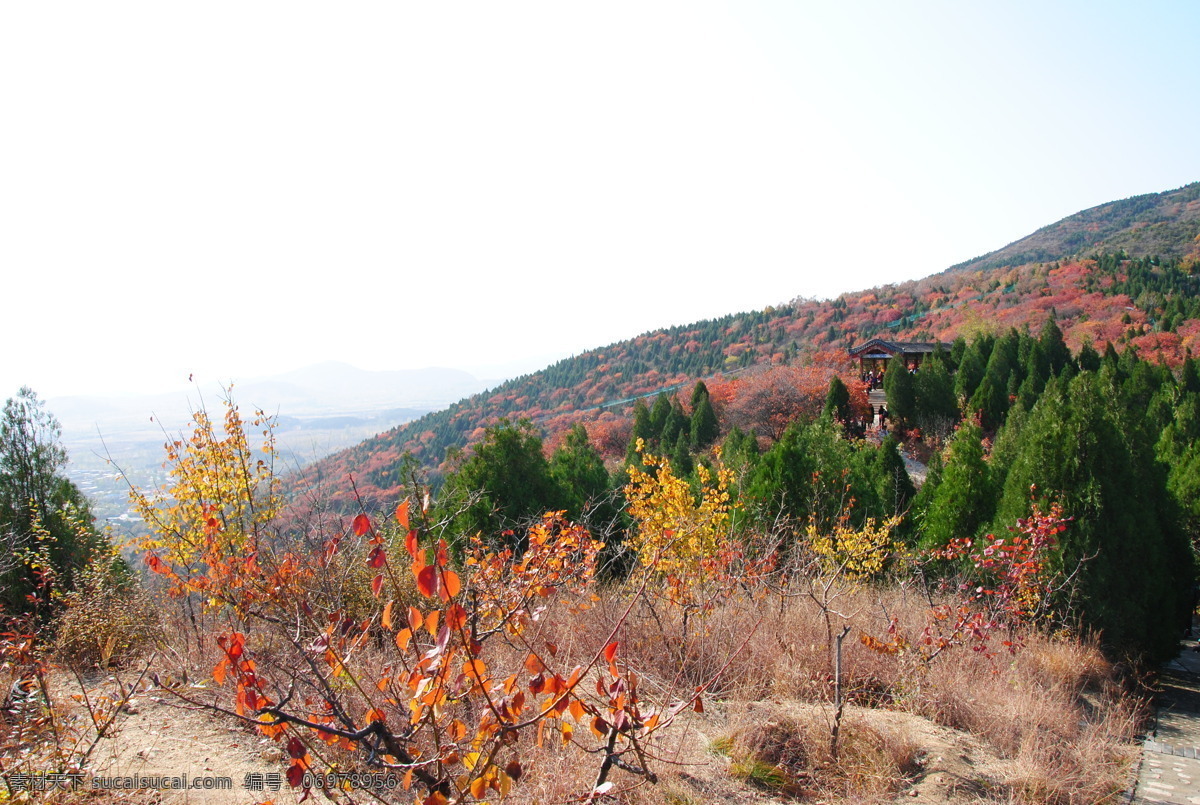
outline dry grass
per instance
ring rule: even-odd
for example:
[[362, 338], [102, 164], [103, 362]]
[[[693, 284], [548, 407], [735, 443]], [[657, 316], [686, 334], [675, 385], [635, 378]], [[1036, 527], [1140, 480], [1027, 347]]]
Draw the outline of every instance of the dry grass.
[[746, 709], [736, 721], [728, 739], [717, 743], [732, 758], [731, 773], [756, 787], [791, 796], [848, 799], [857, 802], [882, 801], [903, 788], [919, 771], [919, 747], [902, 731], [872, 726], [859, 716], [851, 715], [842, 721], [835, 758], [831, 741], [831, 712], [815, 707], [801, 708], [762, 704]]
[[[658, 783], [622, 770], [613, 771], [614, 791], [607, 801], [655, 805], [715, 801], [730, 795], [713, 780], [701, 786], [688, 747], [708, 745], [702, 732], [719, 736], [730, 761], [724, 775], [779, 797], [816, 796], [825, 801], [860, 802], [885, 801], [922, 776], [920, 741], [903, 729], [861, 717], [870, 708], [904, 712], [978, 737], [1003, 763], [1003, 771], [972, 797], [989, 801], [1076, 803], [1101, 801], [1122, 789], [1136, 750], [1131, 741], [1138, 727], [1139, 706], [1122, 693], [1113, 669], [1093, 643], [1062, 635], [1025, 634], [1020, 651], [989, 656], [959, 645], [927, 663], [913, 650], [888, 655], [866, 647], [860, 635], [883, 637], [893, 617], [901, 633], [916, 635], [925, 624], [929, 604], [901, 588], [845, 590], [837, 599], [833, 627], [851, 626], [843, 651], [843, 691], [849, 704], [835, 760], [830, 747], [834, 663], [825, 614], [812, 598], [742, 591], [719, 601], [707, 614], [687, 616], [663, 600], [609, 587], [590, 608], [551, 602], [520, 638], [489, 643], [489, 668], [519, 668], [530, 649], [553, 644], [562, 667], [588, 663], [616, 632], [622, 664], [638, 671], [644, 708], [666, 709], [705, 685], [706, 714], [669, 727], [651, 746]], [[577, 801], [594, 783], [602, 755], [566, 746], [555, 733], [539, 747], [526, 735], [516, 747], [524, 773], [509, 802], [562, 803]], [[233, 625], [206, 620], [194, 628], [175, 602], [163, 602], [168, 640], [161, 650], [159, 671], [165, 678], [186, 668], [191, 680], [207, 679], [220, 654], [211, 635]], [[264, 667], [286, 668], [298, 661], [293, 650], [240, 623], [249, 633], [248, 645]], [[379, 678], [394, 659], [394, 647], [385, 639], [356, 656], [355, 671], [367, 679]], [[341, 596], [355, 598], [361, 579], [347, 577]], [[364, 758], [351, 753], [337, 757], [343, 768], [354, 768]], [[579, 729], [574, 742], [595, 751], [596, 741]]]

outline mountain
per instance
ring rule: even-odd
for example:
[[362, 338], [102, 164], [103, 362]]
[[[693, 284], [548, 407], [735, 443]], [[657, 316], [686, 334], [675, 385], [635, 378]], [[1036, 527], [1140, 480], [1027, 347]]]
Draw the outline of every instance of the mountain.
[[400, 492], [402, 457], [407, 453], [436, 472], [449, 449], [464, 446], [501, 418], [530, 417], [552, 436], [578, 421], [587, 422], [593, 438], [627, 420], [633, 398], [688, 387], [700, 378], [721, 383], [769, 365], [816, 362], [853, 372], [846, 350], [876, 335], [897, 340], [950, 340], [978, 332], [1040, 326], [1053, 314], [1073, 350], [1088, 342], [1098, 346], [1135, 347], [1144, 355], [1176, 365], [1188, 349], [1200, 350], [1200, 182], [1173, 191], [1104, 204], [1066, 218], [1004, 248], [924, 279], [847, 294], [832, 300], [797, 299], [790, 303], [651, 332], [560, 361], [544, 369], [509, 381], [321, 460], [292, 479], [300, 487], [321, 483], [336, 494], [353, 472], [359, 493], [369, 501], [392, 501]]
[[1181, 259], [1200, 254], [1200, 181], [1169, 192], [1145, 194], [1096, 206], [1061, 220], [991, 253], [954, 266], [949, 271], [970, 271], [1058, 260], [1085, 253], [1124, 253], [1134, 256], [1157, 256], [1168, 259]]

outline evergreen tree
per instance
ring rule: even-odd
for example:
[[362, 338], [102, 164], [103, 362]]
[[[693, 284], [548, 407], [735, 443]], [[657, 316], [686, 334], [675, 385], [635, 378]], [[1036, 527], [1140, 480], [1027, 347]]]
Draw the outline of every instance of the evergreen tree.
[[664, 451], [669, 448], [673, 449], [680, 436], [684, 436], [686, 441], [690, 442], [690, 420], [684, 413], [681, 405], [677, 398], [673, 398], [660, 437], [660, 443]]
[[968, 404], [970, 413], [979, 415], [981, 424], [985, 430], [994, 431], [1000, 427], [1008, 410], [1010, 395], [1015, 396], [1019, 386], [1019, 378], [1014, 385], [1014, 376], [1018, 374], [1020, 345], [1021, 341], [1019, 334], [1014, 330], [1010, 330], [1009, 334], [997, 340], [992, 350], [982, 380]]
[[690, 438], [685, 432], [680, 431], [677, 437], [670, 456], [671, 465], [677, 477], [686, 477], [692, 474], [694, 467], [690, 450]]
[[1081, 348], [1079, 353], [1077, 362], [1080, 370], [1093, 372], [1098, 371], [1101, 365], [1101, 358], [1095, 349], [1091, 342], [1085, 342]]
[[927, 548], [941, 548], [954, 538], [973, 538], [989, 523], [995, 504], [995, 494], [982, 446], [983, 431], [975, 422], [965, 421], [957, 430], [947, 449], [938, 484], [930, 499], [924, 518], [922, 545]]
[[[567, 496], [551, 473], [549, 463], [544, 455], [542, 439], [530, 421], [522, 420], [515, 424], [503, 421], [486, 429], [484, 438], [474, 449], [473, 453], [448, 475], [439, 498], [439, 507], [444, 516], [453, 516], [456, 533], [465, 536], [481, 533], [485, 539], [494, 539], [510, 529], [520, 540], [523, 528], [546, 512], [567, 509]], [[523, 551], [524, 543], [518, 541], [511, 543], [519, 551]]]
[[806, 425], [794, 423], [787, 428], [779, 440], [760, 457], [748, 477], [745, 497], [759, 507], [758, 515], [767, 523], [782, 517], [802, 526], [812, 517], [822, 526], [832, 523], [854, 500], [853, 519], [856, 524], [868, 516], [877, 516], [881, 509], [872, 472], [874, 468], [869, 455], [857, 453], [852, 445], [829, 419], [823, 417]]
[[1200, 392], [1184, 392], [1174, 410], [1172, 420], [1163, 430], [1156, 446], [1156, 454], [1160, 462], [1168, 468], [1167, 488], [1181, 512], [1183, 525], [1193, 546], [1200, 545]]
[[727, 435], [721, 447], [722, 461], [729, 467], [740, 474], [747, 472], [755, 467], [760, 456], [757, 437], [753, 431], [746, 432], [735, 426]]
[[986, 367], [981, 348], [982, 339], [976, 339], [962, 353], [955, 376], [955, 395], [962, 404], [966, 404], [974, 395], [983, 378]]
[[1078, 603], [1085, 626], [1101, 630], [1103, 642], [1117, 652], [1145, 652], [1154, 660], [1175, 653], [1179, 626], [1189, 606], [1193, 569], [1191, 552], [1178, 523], [1178, 513], [1166, 492], [1166, 478], [1145, 445], [1125, 434], [1143, 430], [1127, 420], [1141, 413], [1126, 406], [1117, 384], [1094, 373], [1082, 373], [1063, 386], [1051, 384], [1031, 413], [1020, 435], [1016, 455], [1007, 477], [993, 526], [998, 533], [1029, 513], [1031, 489], [1047, 508], [1051, 500], [1059, 501], [1072, 521], [1061, 537], [1057, 566], [1069, 573], [1078, 569]]
[[958, 419], [959, 411], [954, 391], [954, 383], [948, 371], [941, 351], [934, 351], [922, 365], [920, 370], [915, 377], [915, 395], [916, 423], [923, 433], [943, 436], [951, 432]]
[[87, 499], [64, 474], [67, 463], [67, 453], [60, 443], [62, 427], [31, 388], [22, 387], [17, 396], [6, 401], [0, 423], [0, 614], [14, 616], [28, 611], [30, 604], [27, 596], [35, 592], [34, 570], [27, 562], [28, 551], [45, 551], [52, 573], [52, 593], [62, 593], [74, 588], [79, 574], [88, 563], [107, 554], [107, 542], [95, 531]]
[[702, 381], [698, 381], [694, 388], [691, 400], [692, 414], [690, 425], [691, 444], [694, 449], [701, 450], [707, 448], [717, 437], [719, 433], [718, 421], [709, 396], [708, 390]]
[[660, 392], [656, 397], [653, 405], [650, 410], [649, 423], [650, 421], [651, 443], [656, 447], [660, 444], [671, 413], [671, 405], [669, 397], [664, 393]]
[[853, 416], [851, 408], [851, 398], [849, 390], [839, 376], [835, 375], [831, 378], [825, 401], [824, 414], [844, 424], [850, 422]]
[[925, 478], [913, 499], [909, 516], [901, 523], [901, 533], [907, 543], [912, 544], [924, 533], [927, 516], [934, 496], [941, 482], [943, 464], [940, 452], [934, 451], [927, 464]]
[[883, 383], [889, 417], [900, 427], [911, 427], [914, 423], [916, 408], [915, 387], [913, 375], [909, 373], [902, 359], [894, 358], [888, 361]]
[[1198, 368], [1196, 359], [1189, 354], [1184, 361], [1180, 373], [1179, 385], [1182, 392], [1187, 393], [1200, 393], [1200, 368]]
[[1069, 365], [1073, 363], [1072, 357], [1053, 315], [1044, 324], [1038, 339], [1038, 345], [1047, 362], [1050, 376], [1057, 376]]
[[875, 486], [880, 508], [878, 515], [883, 516], [906, 513], [916, 491], [899, 450], [899, 443], [894, 436], [889, 434], [875, 450], [871, 451]]
[[610, 498], [609, 476], [600, 453], [591, 443], [583, 424], [576, 423], [568, 432], [562, 444], [552, 455], [549, 466], [552, 479], [562, 491], [562, 499], [569, 518], [576, 521], [582, 521], [586, 513]]
[[636, 451], [636, 445], [641, 439], [647, 447], [652, 447], [654, 433], [651, 421], [650, 412], [643, 399], [639, 398], [634, 402], [633, 413], [633, 425], [629, 444], [627, 448], [625, 462], [628, 465], [640, 464], [641, 460]]

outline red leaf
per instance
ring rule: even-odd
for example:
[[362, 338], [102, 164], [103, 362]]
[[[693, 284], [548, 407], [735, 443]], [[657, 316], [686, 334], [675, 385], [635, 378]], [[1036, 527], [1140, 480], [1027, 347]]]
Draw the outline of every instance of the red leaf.
[[359, 514], [354, 518], [353, 525], [353, 531], [356, 536], [362, 536], [366, 534], [370, 531], [371, 527], [370, 519], [364, 514]]
[[303, 743], [296, 737], [292, 737], [288, 742], [286, 748], [288, 755], [295, 759], [300, 759], [304, 757], [307, 752]]
[[407, 499], [398, 505], [395, 514], [396, 519], [402, 528], [409, 529], [409, 502]]
[[386, 563], [386, 554], [382, 545], [376, 545], [369, 553], [367, 559], [367, 567], [375, 569], [383, 567]]
[[419, 548], [419, 543], [416, 530], [411, 530], [407, 532], [406, 541], [406, 548], [411, 558], [416, 559]]
[[288, 784], [294, 788], [301, 786], [304, 776], [304, 767], [297, 761], [290, 766], [286, 774]]
[[372, 589], [374, 597], [379, 597], [381, 593], [383, 581], [383, 575], [379, 574], [374, 577], [372, 581]]
[[440, 582], [436, 567], [432, 566], [426, 566], [417, 574], [417, 589], [423, 595], [429, 597], [435, 596], [440, 591]]

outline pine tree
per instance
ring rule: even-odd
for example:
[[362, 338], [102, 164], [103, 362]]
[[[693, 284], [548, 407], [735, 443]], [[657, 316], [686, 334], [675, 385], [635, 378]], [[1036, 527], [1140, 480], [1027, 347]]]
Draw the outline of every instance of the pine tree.
[[916, 423], [923, 433], [944, 436], [951, 432], [959, 417], [959, 410], [954, 391], [954, 383], [947, 369], [943, 355], [940, 351], [935, 351], [922, 365], [920, 370], [915, 377], [915, 395]]
[[669, 397], [664, 393], [660, 392], [656, 397], [653, 405], [650, 410], [650, 443], [655, 446], [660, 444], [671, 413], [671, 405]]
[[706, 387], [702, 381], [698, 381], [693, 391], [691, 402], [692, 414], [690, 425], [690, 438], [693, 449], [699, 450], [706, 449], [717, 437], [719, 433], [719, 424]]
[[1082, 373], [1063, 386], [1050, 384], [1019, 434], [1017, 451], [1004, 486], [993, 527], [998, 532], [1029, 514], [1031, 489], [1045, 509], [1051, 500], [1059, 502], [1072, 521], [1061, 537], [1058, 567], [1067, 573], [1078, 571], [1078, 606], [1085, 626], [1100, 630], [1104, 643], [1117, 652], [1146, 652], [1151, 659], [1167, 657], [1177, 649], [1178, 628], [1189, 605], [1193, 566], [1190, 548], [1178, 523], [1178, 514], [1166, 490], [1166, 477], [1145, 443], [1127, 436], [1144, 428], [1131, 420], [1141, 415], [1124, 401], [1116, 375], [1107, 365], [1100, 374]]
[[584, 425], [577, 423], [568, 432], [562, 444], [551, 457], [549, 466], [551, 477], [562, 491], [568, 518], [579, 522], [587, 512], [607, 499], [610, 493], [609, 476], [600, 453], [591, 443]]
[[898, 427], [910, 427], [914, 422], [916, 400], [913, 376], [909, 372], [901, 359], [894, 358], [889, 360], [884, 376], [884, 388], [889, 416]]
[[41, 554], [51, 573], [44, 578], [52, 584], [52, 593], [63, 593], [73, 588], [82, 569], [94, 560], [108, 555], [107, 542], [95, 531], [87, 499], [65, 475], [68, 454], [61, 444], [61, 426], [32, 389], [23, 386], [17, 396], [6, 401], [0, 423], [0, 608], [3, 614], [14, 616], [28, 611], [31, 603], [27, 597], [35, 591], [34, 569], [29, 563], [34, 554]]
[[955, 377], [955, 396], [964, 404], [971, 400], [983, 378], [986, 366], [980, 345], [983, 340], [977, 339], [970, 344], [962, 354]]
[[830, 380], [823, 413], [839, 422], [844, 424], [850, 422], [853, 415], [851, 408], [851, 399], [849, 390], [839, 376], [835, 375]]
[[[485, 538], [495, 539], [505, 532], [524, 533], [523, 527], [546, 512], [566, 509], [566, 495], [553, 476], [544, 454], [541, 436], [527, 419], [514, 424], [504, 420], [486, 429], [484, 438], [458, 468], [448, 474], [438, 502], [445, 514], [453, 516], [457, 535], [468, 536], [481, 532]], [[524, 549], [523, 544], [513, 543], [518, 552]]]
[[1037, 342], [1041, 352], [1046, 358], [1050, 376], [1057, 376], [1069, 365], [1073, 363], [1072, 357], [1063, 337], [1062, 333], [1056, 322], [1053, 315], [1045, 322]]
[[1098, 371], [1101, 365], [1101, 358], [1099, 354], [1095, 349], [1091, 342], [1085, 342], [1082, 346], [1079, 352], [1077, 362], [1080, 370], [1093, 372]]
[[884, 517], [907, 512], [916, 491], [899, 450], [899, 443], [893, 435], [888, 435], [873, 453], [872, 460], [876, 491], [880, 509], [878, 515]]
[[921, 544], [927, 548], [941, 548], [953, 538], [974, 538], [990, 520], [995, 504], [995, 494], [982, 446], [982, 431], [978, 424], [966, 420], [957, 430], [947, 449], [940, 476], [940, 481], [931, 497], [925, 514]]

